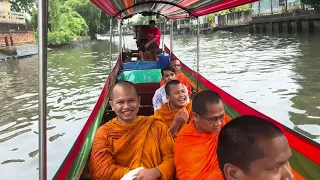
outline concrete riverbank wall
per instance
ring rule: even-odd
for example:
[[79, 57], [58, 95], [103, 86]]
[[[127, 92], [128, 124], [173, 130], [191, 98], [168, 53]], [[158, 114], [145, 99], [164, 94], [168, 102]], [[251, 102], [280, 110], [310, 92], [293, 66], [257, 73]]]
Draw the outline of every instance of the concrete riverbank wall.
[[33, 27], [30, 25], [22, 24], [2, 23], [0, 25], [0, 47], [6, 47], [19, 45], [28, 44], [33, 44], [36, 42], [33, 31]]
[[293, 13], [289, 13], [274, 15], [270, 15], [259, 17], [253, 17], [249, 24], [249, 29], [250, 33], [265, 33], [269, 32], [276, 33], [298, 33], [296, 34], [303, 33], [320, 33], [320, 11], [313, 10], [311, 11], [300, 11]]
[[254, 34], [265, 33], [294, 33], [299, 34], [320, 33], [320, 10], [304, 10], [287, 13], [282, 13], [270, 15], [253, 16], [250, 11], [234, 13], [221, 16], [218, 16], [218, 26], [213, 28], [202, 29], [202, 33], [208, 33], [221, 30], [223, 31], [238, 32], [246, 32]]
[[0, 33], [0, 47], [3, 47], [14, 46], [26, 44], [35, 44], [36, 42], [35, 37], [33, 32], [20, 32], [16, 33]]

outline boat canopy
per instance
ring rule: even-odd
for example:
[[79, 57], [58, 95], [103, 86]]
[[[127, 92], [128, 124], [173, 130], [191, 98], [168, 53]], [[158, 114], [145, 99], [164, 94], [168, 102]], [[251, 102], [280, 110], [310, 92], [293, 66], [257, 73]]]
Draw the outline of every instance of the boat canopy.
[[118, 19], [125, 19], [130, 17], [136, 14], [149, 12], [155, 14], [161, 15], [169, 19], [175, 19], [194, 18], [227, 9], [250, 3], [257, 1], [258, 0], [91, 0], [96, 6], [102, 10], [108, 15]]

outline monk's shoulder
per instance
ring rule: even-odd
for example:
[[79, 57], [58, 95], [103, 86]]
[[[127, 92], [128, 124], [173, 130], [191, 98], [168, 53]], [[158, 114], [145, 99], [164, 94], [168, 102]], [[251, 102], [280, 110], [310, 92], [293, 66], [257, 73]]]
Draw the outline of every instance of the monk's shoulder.
[[163, 119], [161, 116], [153, 115], [148, 117], [151, 119], [152, 119], [153, 122], [152, 125], [154, 128], [165, 129], [167, 129], [168, 128]]
[[181, 72], [180, 74], [180, 78], [184, 80], [185, 81], [189, 81], [189, 80], [185, 74]]
[[188, 161], [188, 155], [194, 147], [194, 138], [190, 132], [191, 128], [190, 129], [190, 124], [188, 124], [184, 126], [177, 135], [176, 139], [175, 137], [174, 147], [175, 159], [185, 159], [182, 161]]
[[159, 118], [161, 118], [162, 117], [164, 113], [162, 113], [168, 109], [167, 107], [168, 105], [167, 104], [169, 103], [165, 103], [161, 105], [160, 108], [155, 111], [154, 114], [156, 116]]
[[193, 127], [192, 127], [193, 125], [191, 121], [190, 123], [183, 126], [179, 132], [175, 140], [176, 143], [184, 142], [185, 140], [186, 139], [190, 137], [192, 137]]
[[154, 112], [154, 116], [161, 117], [162, 113], [161, 112], [161, 105], [159, 109], [158, 109]]
[[112, 127], [112, 121], [110, 121], [100, 126], [97, 130], [95, 136], [97, 137], [101, 137], [99, 138], [105, 137], [111, 132], [113, 128]]

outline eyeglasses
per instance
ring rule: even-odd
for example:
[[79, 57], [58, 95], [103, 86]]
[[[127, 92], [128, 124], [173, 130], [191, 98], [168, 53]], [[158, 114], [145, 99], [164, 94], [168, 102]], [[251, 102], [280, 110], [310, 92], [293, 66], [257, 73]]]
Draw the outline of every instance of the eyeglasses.
[[206, 120], [211, 124], [212, 124], [219, 120], [223, 120], [224, 118], [224, 114], [218, 117], [216, 117], [210, 118], [211, 119], [204, 117], [206, 116], [200, 115], [200, 116], [204, 118]]

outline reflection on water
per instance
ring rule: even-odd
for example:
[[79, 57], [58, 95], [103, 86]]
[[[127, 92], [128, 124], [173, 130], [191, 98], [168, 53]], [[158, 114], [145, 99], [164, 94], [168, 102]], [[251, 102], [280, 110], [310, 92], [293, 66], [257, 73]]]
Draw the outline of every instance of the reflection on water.
[[[48, 63], [48, 95], [47, 99], [48, 113], [48, 123], [47, 127], [48, 139], [48, 176], [52, 177], [63, 161], [68, 152], [87, 119], [97, 100], [102, 89], [108, 73], [109, 44], [106, 41], [89, 47], [54, 51], [49, 54]], [[17, 172], [22, 169], [27, 169], [21, 173], [3, 173], [2, 179], [30, 179], [38, 179], [38, 109], [37, 56], [25, 59], [9, 61], [0, 63], [0, 74], [2, 78], [0, 80], [0, 118], [0, 154], [0, 172]], [[117, 48], [115, 44], [113, 49], [117, 52]]]
[[[318, 80], [320, 76], [320, 47], [320, 37], [280, 37], [258, 36], [224, 33], [218, 33], [201, 37], [200, 50], [201, 54], [200, 73], [208, 79], [232, 95], [267, 115], [296, 130], [320, 142], [320, 84]], [[49, 54], [48, 67], [48, 132], [48, 172], [50, 180], [64, 159], [84, 124], [98, 97], [108, 74], [108, 42], [101, 42], [88, 47], [55, 51]], [[3, 179], [37, 179], [38, 173], [38, 121], [37, 100], [38, 96], [37, 73], [37, 57], [31, 57], [26, 59], [8, 61], [0, 63], [0, 119], [0, 172], [22, 172], [18, 174], [10, 173], [1, 173]], [[189, 66], [194, 69], [196, 54], [195, 55], [196, 45], [195, 36], [175, 36], [174, 43], [174, 53]], [[129, 43], [127, 46], [135, 48], [135, 41], [129, 35], [125, 41]], [[169, 37], [165, 35], [165, 42], [169, 45]], [[114, 55], [118, 54], [116, 45], [114, 45]]]

